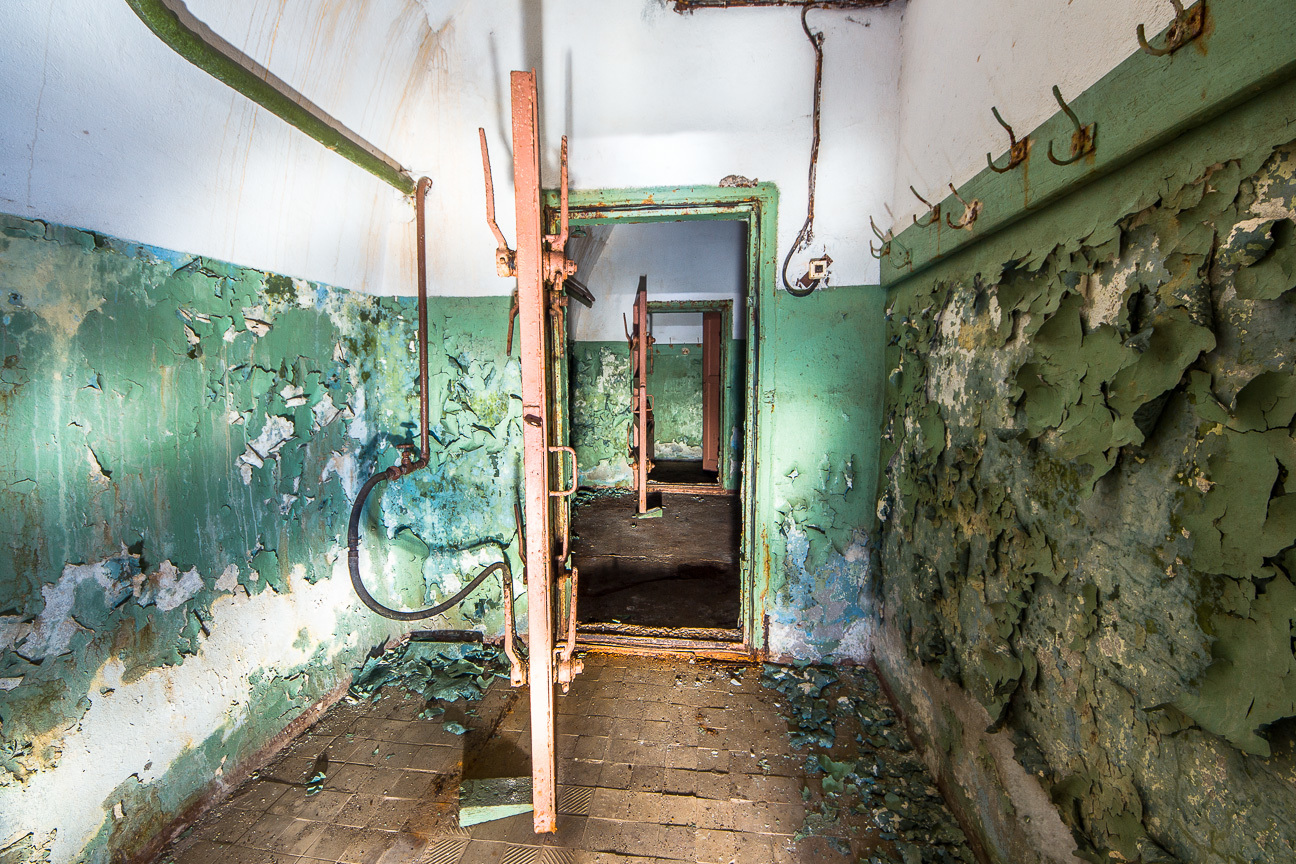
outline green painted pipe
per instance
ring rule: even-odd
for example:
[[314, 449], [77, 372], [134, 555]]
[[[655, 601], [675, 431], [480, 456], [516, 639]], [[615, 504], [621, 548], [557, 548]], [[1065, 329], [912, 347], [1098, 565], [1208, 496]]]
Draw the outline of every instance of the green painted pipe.
[[260, 75], [249, 69], [185, 22], [165, 0], [124, 0], [153, 33], [180, 56], [340, 155], [406, 194], [414, 192], [415, 182], [400, 164], [377, 148], [347, 130], [338, 122], [314, 106], [303, 96], [282, 85], [288, 94], [270, 82], [273, 77], [267, 70]]

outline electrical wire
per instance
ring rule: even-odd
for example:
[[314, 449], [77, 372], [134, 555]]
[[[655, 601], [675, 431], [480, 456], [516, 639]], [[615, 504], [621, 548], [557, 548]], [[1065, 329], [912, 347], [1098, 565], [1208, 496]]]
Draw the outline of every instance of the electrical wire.
[[818, 286], [820, 280], [813, 280], [807, 288], [798, 288], [788, 281], [787, 273], [791, 257], [798, 252], [808, 247], [813, 237], [813, 226], [818, 152], [820, 143], [820, 121], [824, 33], [813, 33], [808, 26], [807, 14], [814, 4], [802, 6], [801, 25], [815, 52], [815, 72], [812, 122], [813, 132], [808, 177], [808, 201], [806, 218], [800, 231], [785, 257], [782, 268], [782, 280], [784, 288], [794, 297], [808, 297]]

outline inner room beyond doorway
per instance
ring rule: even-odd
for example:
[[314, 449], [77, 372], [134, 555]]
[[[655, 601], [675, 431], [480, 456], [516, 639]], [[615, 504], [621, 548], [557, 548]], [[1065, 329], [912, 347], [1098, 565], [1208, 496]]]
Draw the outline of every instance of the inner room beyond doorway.
[[663, 494], [661, 517], [636, 519], [635, 496], [629, 492], [585, 493], [578, 500], [574, 516], [573, 561], [580, 571], [578, 606], [582, 623], [596, 631], [618, 631], [617, 624], [645, 628], [735, 629], [739, 617], [740, 577], [737, 554], [739, 524], [738, 497]]
[[[672, 628], [715, 631], [691, 636], [729, 642], [741, 640], [742, 457], [747, 355], [745, 338], [748, 244], [746, 222], [731, 220], [625, 223], [582, 226], [572, 242], [580, 276], [594, 301], [590, 306], [569, 305], [568, 383], [571, 443], [576, 453], [581, 492], [572, 513], [573, 562], [580, 571], [578, 614], [582, 631], [673, 637]], [[631, 344], [643, 337], [648, 350], [642, 372]], [[647, 394], [646, 422], [639, 419], [637, 387]], [[642, 480], [650, 501], [636, 495]]]

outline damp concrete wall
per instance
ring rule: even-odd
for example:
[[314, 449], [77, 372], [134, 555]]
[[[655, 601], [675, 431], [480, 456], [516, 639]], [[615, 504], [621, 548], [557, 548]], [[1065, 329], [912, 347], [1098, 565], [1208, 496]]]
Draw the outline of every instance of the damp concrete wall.
[[769, 549], [769, 571], [756, 575], [757, 590], [767, 591], [769, 651], [776, 658], [863, 662], [871, 658], [875, 620], [876, 537], [873, 532], [878, 472], [879, 437], [883, 406], [884, 292], [876, 285], [821, 290], [803, 299], [779, 291], [762, 314], [770, 316], [769, 337], [758, 349], [773, 353], [770, 380], [762, 381], [757, 423], [769, 440], [769, 463], [755, 465], [756, 472], [769, 472], [771, 496], [757, 505], [767, 514], [756, 527], [757, 542]]
[[[346, 521], [358, 486], [370, 473], [395, 462], [398, 446], [416, 441], [415, 310], [411, 301], [373, 297], [34, 220], [0, 215], [0, 854], [6, 862], [104, 862], [143, 850], [161, 827], [242, 778], [259, 753], [316, 702], [333, 697], [370, 650], [406, 629], [364, 611], [353, 595], [346, 571]], [[371, 591], [393, 605], [415, 607], [450, 594], [483, 563], [513, 554], [512, 493], [517, 462], [518, 364], [503, 357], [504, 298], [434, 299], [430, 309], [433, 465], [375, 494], [363, 520], [362, 572]], [[500, 631], [499, 583], [495, 581], [438, 624]]]
[[1296, 142], [1291, 141], [1296, 88], [1286, 83], [917, 276], [897, 279], [886, 300], [886, 420], [883, 435], [876, 658], [939, 780], [991, 862], [1276, 862], [1296, 859], [1296, 587], [1296, 530], [1290, 474], [1296, 461]]

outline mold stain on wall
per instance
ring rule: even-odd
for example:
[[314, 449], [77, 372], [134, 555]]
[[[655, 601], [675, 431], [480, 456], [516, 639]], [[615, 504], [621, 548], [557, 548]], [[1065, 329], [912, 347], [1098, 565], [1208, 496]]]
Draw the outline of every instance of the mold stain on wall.
[[[883, 611], [879, 660], [962, 807], [997, 860], [1238, 862], [1296, 860], [1296, 588], [1296, 500], [1290, 475], [1296, 464], [1296, 377], [1296, 143], [1262, 148], [1244, 137], [1231, 157], [1202, 165], [1170, 155], [1133, 173], [1147, 188], [1139, 207], [1080, 226], [1084, 207], [1036, 217], [1012, 255], [959, 259], [893, 292], [887, 312], [888, 423], [884, 431], [879, 600]], [[1052, 822], [1069, 829], [1071, 844], [1050, 836]], [[1031, 800], [1031, 785], [1047, 794], [1043, 808]], [[1030, 836], [1028, 854], [1013, 836]]]
[[[278, 735], [293, 718], [346, 682], [357, 661], [400, 629], [359, 609], [346, 576], [345, 531], [352, 498], [365, 476], [390, 464], [418, 433], [413, 301], [373, 297], [43, 223], [2, 215], [0, 226], [0, 474], [5, 549], [0, 558], [0, 848], [5, 860], [102, 861], [134, 851]], [[516, 467], [518, 364], [502, 354], [506, 298], [432, 299], [433, 465], [375, 494], [366, 514], [365, 571], [375, 593], [413, 606], [445, 596], [482, 563], [514, 552], [511, 493]], [[502, 628], [497, 583], [473, 596], [442, 625]]]

